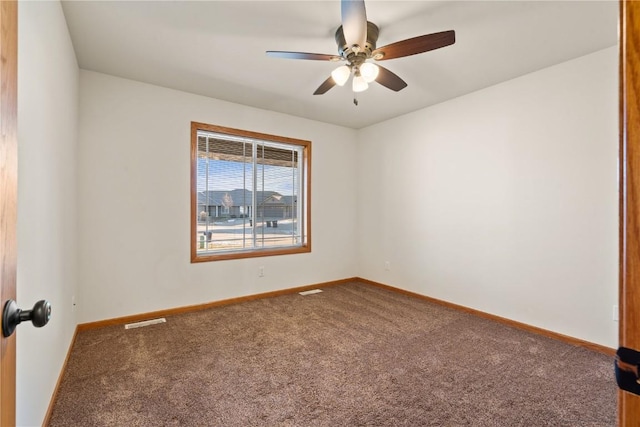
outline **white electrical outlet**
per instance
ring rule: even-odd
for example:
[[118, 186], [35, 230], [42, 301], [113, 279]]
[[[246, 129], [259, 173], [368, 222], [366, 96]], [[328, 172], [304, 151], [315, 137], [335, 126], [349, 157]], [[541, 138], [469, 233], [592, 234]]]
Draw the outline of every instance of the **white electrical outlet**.
[[264, 277], [264, 266], [260, 266], [259, 268], [258, 277]]
[[619, 321], [619, 309], [618, 305], [614, 305], [613, 308], [613, 321]]
[[384, 266], [385, 270], [387, 270], [387, 271], [391, 270], [391, 263], [389, 261], [385, 261]]

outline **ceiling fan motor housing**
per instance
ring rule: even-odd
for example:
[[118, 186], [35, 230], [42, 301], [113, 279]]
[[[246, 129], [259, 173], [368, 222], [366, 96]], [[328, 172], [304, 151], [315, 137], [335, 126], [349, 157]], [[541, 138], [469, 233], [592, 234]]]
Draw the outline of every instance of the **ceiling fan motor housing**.
[[351, 64], [355, 66], [359, 66], [367, 59], [372, 58], [372, 53], [376, 48], [376, 44], [379, 34], [379, 28], [373, 23], [367, 20], [367, 38], [364, 48], [360, 47], [360, 51], [356, 52], [351, 48], [353, 47], [347, 45], [344, 35], [342, 25], [337, 29], [335, 34], [335, 38], [340, 56], [346, 60]]

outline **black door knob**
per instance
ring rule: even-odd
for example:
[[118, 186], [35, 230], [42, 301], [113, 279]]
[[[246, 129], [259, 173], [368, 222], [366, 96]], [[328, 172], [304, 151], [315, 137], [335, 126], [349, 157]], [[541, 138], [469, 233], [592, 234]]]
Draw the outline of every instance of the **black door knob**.
[[45, 300], [38, 301], [31, 310], [22, 310], [18, 308], [16, 302], [13, 300], [8, 300], [5, 304], [2, 317], [2, 332], [4, 337], [9, 337], [14, 331], [17, 325], [24, 321], [31, 321], [35, 327], [41, 327], [47, 324], [51, 316], [51, 306], [49, 302]]

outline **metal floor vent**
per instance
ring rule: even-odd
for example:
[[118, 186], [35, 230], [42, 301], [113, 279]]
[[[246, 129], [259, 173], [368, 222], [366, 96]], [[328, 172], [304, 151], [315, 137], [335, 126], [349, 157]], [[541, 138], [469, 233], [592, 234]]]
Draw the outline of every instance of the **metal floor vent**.
[[143, 327], [155, 324], [163, 323], [167, 323], [165, 318], [157, 318], [159, 319], [154, 319], [150, 320], [142, 321], [125, 325], [125, 329], [131, 329]]
[[324, 292], [320, 289], [315, 289], [311, 290], [299, 292], [299, 294], [304, 296], [314, 294]]

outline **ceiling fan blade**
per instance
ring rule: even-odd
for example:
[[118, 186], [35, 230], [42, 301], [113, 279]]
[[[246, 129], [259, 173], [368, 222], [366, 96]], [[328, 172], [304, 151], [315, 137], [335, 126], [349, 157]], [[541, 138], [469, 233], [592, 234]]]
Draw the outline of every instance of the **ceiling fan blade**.
[[379, 65], [378, 64], [379, 72], [376, 81], [382, 85], [388, 88], [397, 92], [408, 86], [407, 83], [394, 73], [387, 69]]
[[312, 53], [294, 52], [280, 51], [266, 51], [267, 56], [279, 58], [292, 59], [316, 60], [331, 61], [337, 61], [341, 59], [339, 56], [335, 55], [322, 54]]
[[329, 90], [336, 85], [336, 84], [332, 77], [330, 75], [316, 90], [313, 95], [321, 95], [325, 93]]
[[404, 57], [429, 51], [444, 47], [455, 43], [455, 30], [447, 31], [420, 36], [390, 44], [377, 49], [371, 54], [375, 58], [378, 53], [384, 55], [377, 60], [385, 60]]
[[364, 49], [367, 38], [367, 20], [364, 0], [341, 0], [341, 12], [343, 33], [348, 47], [352, 47], [353, 45], [357, 45]]

